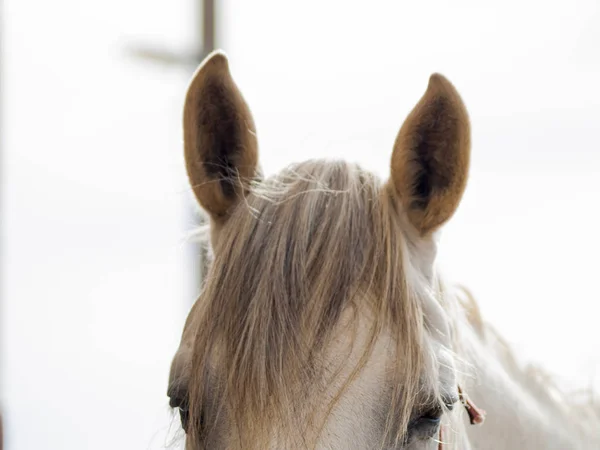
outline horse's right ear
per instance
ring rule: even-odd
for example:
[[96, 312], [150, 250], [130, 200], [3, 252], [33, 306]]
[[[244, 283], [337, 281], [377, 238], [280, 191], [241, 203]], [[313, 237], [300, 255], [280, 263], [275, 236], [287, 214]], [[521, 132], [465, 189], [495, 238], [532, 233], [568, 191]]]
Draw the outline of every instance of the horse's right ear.
[[194, 193], [202, 207], [208, 211], [214, 221], [224, 220], [235, 205], [243, 198], [258, 170], [258, 149], [254, 121], [247, 105], [231, 76], [227, 58], [223, 52], [215, 51], [205, 59], [195, 73], [189, 87], [185, 101], [183, 127], [186, 169]]
[[467, 111], [459, 94], [452, 84], [440, 74], [433, 74], [430, 78], [428, 87], [425, 93], [406, 119], [397, 136], [391, 162], [391, 184], [402, 201], [409, 220], [422, 236], [432, 233], [449, 219], [458, 207], [466, 185], [470, 158], [470, 126]]

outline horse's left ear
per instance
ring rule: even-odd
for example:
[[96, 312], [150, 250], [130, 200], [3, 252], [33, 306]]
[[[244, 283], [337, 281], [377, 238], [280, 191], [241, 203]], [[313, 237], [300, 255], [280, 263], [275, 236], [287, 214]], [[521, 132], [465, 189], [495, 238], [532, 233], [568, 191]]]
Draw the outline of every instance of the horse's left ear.
[[248, 190], [251, 182], [257, 176], [258, 164], [258, 147], [254, 122], [250, 110], [230, 73], [226, 55], [220, 51], [215, 51], [207, 57], [197, 70], [190, 84], [185, 101], [183, 127], [186, 168], [192, 188], [199, 202], [210, 214], [213, 220], [224, 221], [235, 205], [241, 201]]
[[430, 78], [428, 87], [424, 95], [405, 120], [396, 139], [391, 164], [391, 184], [396, 194], [400, 196], [409, 220], [422, 236], [427, 235], [436, 230], [452, 216], [457, 208], [466, 186], [470, 156], [470, 126], [467, 111], [456, 89], [446, 78], [439, 74], [433, 74]]

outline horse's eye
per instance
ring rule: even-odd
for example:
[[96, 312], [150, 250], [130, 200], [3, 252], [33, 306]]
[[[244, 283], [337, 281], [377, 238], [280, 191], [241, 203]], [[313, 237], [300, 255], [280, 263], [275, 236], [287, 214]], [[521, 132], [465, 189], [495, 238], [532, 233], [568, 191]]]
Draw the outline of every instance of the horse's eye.
[[427, 424], [439, 424], [439, 423], [444, 412], [444, 410], [438, 406], [427, 411], [417, 418], [416, 422]]
[[188, 432], [189, 418], [189, 409], [187, 405], [188, 404], [179, 406], [179, 411], [181, 424], [183, 429], [186, 433]]
[[187, 434], [188, 429], [189, 419], [189, 399], [187, 389], [183, 387], [178, 383], [173, 383], [169, 388], [167, 396], [168, 395], [170, 399], [169, 404], [171, 408], [178, 408], [180, 416], [182, 427]]
[[410, 422], [408, 429], [410, 436], [420, 439], [428, 439], [434, 437], [439, 431], [439, 427], [441, 422], [441, 418], [444, 412], [444, 409], [440, 407], [436, 407], [426, 411]]
[[458, 400], [458, 398], [450, 397], [444, 400], [443, 404], [435, 405], [421, 411], [409, 424], [409, 434], [421, 438], [430, 438], [435, 436], [439, 432], [439, 428], [443, 414], [453, 409], [455, 404]]

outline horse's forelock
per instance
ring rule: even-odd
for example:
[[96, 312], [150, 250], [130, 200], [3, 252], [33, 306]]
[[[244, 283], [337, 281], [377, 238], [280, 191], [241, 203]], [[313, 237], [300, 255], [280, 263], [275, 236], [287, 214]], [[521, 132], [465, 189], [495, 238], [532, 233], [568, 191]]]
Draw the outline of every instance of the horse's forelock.
[[271, 439], [274, 427], [306, 426], [307, 419], [302, 411], [303, 405], [323, 390], [324, 356], [342, 314], [351, 307], [369, 308], [372, 314], [371, 334], [353, 377], [364, 367], [375, 342], [383, 330], [391, 334], [396, 345], [393, 369], [393, 385], [386, 431], [389, 438], [399, 441], [407, 425], [422, 377], [424, 362], [422, 354], [423, 330], [421, 306], [409, 289], [403, 266], [408, 262], [397, 202], [381, 185], [378, 179], [355, 166], [340, 162], [311, 161], [293, 167], [255, 187], [234, 212], [215, 240], [215, 257], [199, 302], [204, 302], [195, 341], [190, 396], [191, 425], [190, 439], [200, 442], [219, 418], [200, 417], [206, 405], [205, 391], [209, 376], [218, 383], [212, 389], [246, 446], [250, 440], [259, 446]]

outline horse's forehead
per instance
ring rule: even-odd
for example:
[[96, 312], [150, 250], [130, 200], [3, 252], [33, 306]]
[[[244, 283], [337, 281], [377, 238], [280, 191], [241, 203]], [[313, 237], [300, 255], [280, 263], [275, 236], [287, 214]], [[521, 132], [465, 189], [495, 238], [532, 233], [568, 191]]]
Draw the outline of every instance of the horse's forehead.
[[[352, 449], [371, 448], [374, 437], [380, 436], [386, 423], [390, 400], [394, 387], [389, 371], [390, 363], [394, 358], [395, 343], [392, 330], [383, 330], [376, 342], [364, 367], [344, 392], [328, 419], [324, 436], [335, 436], [336, 440], [328, 447], [329, 442], [322, 442], [324, 448], [347, 448]], [[340, 388], [356, 366], [370, 337], [370, 312], [365, 310], [363, 314], [347, 311], [341, 317], [338, 330], [328, 353], [329, 372], [336, 373], [336, 377], [329, 387], [325, 396], [333, 398], [338, 394]], [[440, 385], [435, 387], [443, 395], [453, 395], [456, 384], [452, 354], [440, 340], [432, 339], [432, 343], [423, 350], [435, 353], [434, 359], [439, 366], [437, 381]], [[425, 386], [421, 393], [424, 400], [431, 399], [431, 386]], [[348, 436], [352, 439], [340, 444], [340, 436]]]
[[[368, 344], [371, 337], [372, 313], [366, 306], [361, 306], [358, 312], [353, 309], [346, 310], [342, 315], [327, 353], [331, 365], [337, 370], [339, 365], [345, 365], [351, 371], [363, 355], [364, 349]], [[439, 324], [437, 330], [428, 332], [425, 339], [429, 339], [429, 344], [423, 347], [423, 352], [432, 352], [436, 362], [442, 367], [445, 374], [441, 382], [446, 382], [450, 374], [445, 372], [454, 366], [447, 320], [439, 303], [434, 297], [425, 299], [424, 314], [433, 316], [433, 321]], [[369, 362], [364, 369], [368, 373], [371, 367], [379, 374], [372, 378], [383, 377], [386, 373], [383, 367], [388, 367], [389, 360], [396, 358], [393, 350], [396, 346], [395, 341], [396, 337], [392, 330], [384, 329], [377, 339], [369, 358]], [[368, 299], [363, 304], [368, 303]], [[431, 325], [427, 327], [431, 329]]]

